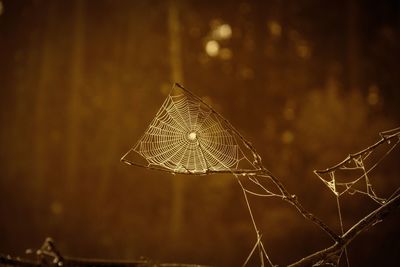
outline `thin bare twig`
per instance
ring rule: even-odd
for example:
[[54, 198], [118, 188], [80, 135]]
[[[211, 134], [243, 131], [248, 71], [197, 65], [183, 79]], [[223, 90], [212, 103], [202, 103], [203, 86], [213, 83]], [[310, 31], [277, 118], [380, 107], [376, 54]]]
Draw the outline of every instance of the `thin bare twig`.
[[338, 242], [340, 241], [340, 237], [328, 226], [317, 217], [305, 209], [298, 200], [297, 196], [295, 195], [290, 194], [278, 178], [275, 177], [272, 173], [265, 169], [265, 174], [266, 174], [271, 177], [271, 178], [274, 183], [284, 195], [283, 200], [284, 200], [293, 205], [299, 212], [303, 217], [309, 220], [326, 232], [334, 241]]
[[349, 243], [353, 240], [360, 234], [374, 225], [381, 221], [396, 210], [400, 208], [400, 193], [399, 193], [389, 201], [375, 210], [365, 217], [359, 221], [352, 227], [341, 237], [340, 242], [337, 242], [333, 245], [325, 249], [316, 252], [296, 262], [289, 265], [289, 267], [303, 267], [312, 266], [319, 262], [324, 262], [330, 259], [330, 258], [338, 256]]
[[381, 133], [381, 139], [377, 142], [370, 146], [358, 152], [353, 154], [349, 154], [344, 160], [337, 164], [329, 168], [322, 170], [316, 170], [313, 172], [320, 174], [322, 174], [330, 172], [340, 168], [340, 167], [344, 165], [351, 160], [352, 160], [359, 157], [359, 156], [364, 155], [373, 151], [379, 146], [386, 142], [390, 142], [394, 139], [400, 139], [400, 127], [392, 130], [396, 130], [398, 131], [394, 133], [386, 136], [385, 132]]

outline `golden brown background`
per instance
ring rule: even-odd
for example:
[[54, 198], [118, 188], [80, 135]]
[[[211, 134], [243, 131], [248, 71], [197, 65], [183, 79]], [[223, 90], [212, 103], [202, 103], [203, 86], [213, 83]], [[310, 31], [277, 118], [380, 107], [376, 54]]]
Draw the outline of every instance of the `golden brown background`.
[[[333, 194], [311, 173], [314, 168], [326, 168], [378, 139], [378, 132], [398, 126], [400, 121], [400, 1], [338, 1], [298, 0], [284, 1], [144, 1], [78, 0], [71, 1], [19, 0], [0, 1], [0, 252], [23, 256], [25, 248], [37, 248], [47, 235], [53, 237], [62, 253], [72, 256], [123, 259], [138, 259], [141, 255], [156, 260], [238, 267], [244, 261], [256, 239], [240, 189], [235, 179], [228, 175], [195, 177], [170, 175], [124, 165], [118, 160], [137, 140], [158, 109], [172, 84], [173, 77], [198, 95], [205, 97], [251, 141], [262, 155], [265, 166], [282, 179], [290, 191], [296, 193], [304, 205], [334, 228], [339, 229]], [[330, 244], [328, 237], [281, 200], [251, 198], [266, 247], [273, 261], [283, 265]], [[399, 212], [395, 216], [371, 229], [349, 246], [351, 266], [395, 266], [399, 259]], [[347, 228], [374, 206], [369, 199], [356, 197], [344, 200], [343, 214]], [[399, 181], [398, 154], [393, 153], [378, 174], [382, 181]], [[223, 24], [231, 30], [231, 35], [221, 40], [215, 33]], [[383, 194], [393, 190], [384, 186]]]

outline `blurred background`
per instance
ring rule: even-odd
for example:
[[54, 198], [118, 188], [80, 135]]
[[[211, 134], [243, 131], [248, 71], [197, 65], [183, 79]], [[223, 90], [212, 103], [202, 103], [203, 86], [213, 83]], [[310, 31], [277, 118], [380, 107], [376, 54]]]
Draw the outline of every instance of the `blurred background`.
[[[21, 0], [0, 0], [0, 252], [22, 256], [26, 248], [38, 248], [47, 235], [53, 237], [64, 255], [89, 258], [122, 259], [137, 260], [140, 256], [163, 262], [180, 262], [226, 266], [237, 266], [243, 263], [256, 240], [240, 187], [231, 175], [215, 175], [198, 177], [170, 175], [124, 165], [118, 160], [140, 137], [160, 106], [175, 80], [207, 100], [251, 141], [263, 158], [264, 165], [281, 179], [291, 192], [296, 193], [303, 204], [334, 229], [339, 230], [335, 200], [329, 189], [312, 174], [312, 170], [326, 168], [342, 160], [348, 153], [357, 151], [378, 140], [378, 133], [400, 125], [400, 48], [400, 1], [357, 1], [279, 0], [257, 1], [149, 1], [73, 0], [69, 1]], [[275, 264], [285, 265], [331, 244], [328, 237], [280, 199], [250, 198], [256, 218], [262, 232], [265, 246]], [[400, 216], [399, 212], [359, 237], [349, 247], [350, 262], [355, 266], [397, 266], [400, 251], [399, 226]], [[371, 176], [379, 180], [379, 194], [389, 196], [399, 185], [398, 153], [394, 151]], [[368, 197], [344, 197], [342, 205], [345, 229], [377, 206]]]

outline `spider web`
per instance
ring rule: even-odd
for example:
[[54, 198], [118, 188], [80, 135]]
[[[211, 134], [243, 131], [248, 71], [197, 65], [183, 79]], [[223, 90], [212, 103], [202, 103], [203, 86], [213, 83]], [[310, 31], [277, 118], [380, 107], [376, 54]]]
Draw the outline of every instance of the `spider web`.
[[[256, 243], [242, 266], [249, 264], [251, 258], [257, 250], [261, 266], [265, 266], [266, 261], [270, 266], [274, 266], [265, 249], [248, 197], [250, 195], [265, 197], [277, 197], [288, 200], [307, 218], [308, 214], [296, 201], [294, 195], [290, 195], [284, 187], [262, 166], [260, 157], [252, 146], [229, 122], [202, 100], [178, 84], [175, 84], [170, 93], [140, 139], [121, 159], [125, 163], [150, 169], [165, 171], [174, 174], [203, 175], [211, 173], [230, 173], [235, 176], [242, 190], [256, 235]], [[382, 139], [373, 145], [357, 153], [348, 156], [345, 160], [334, 166], [325, 170], [319, 170], [313, 171], [336, 196], [338, 212], [342, 235], [344, 231], [339, 198], [345, 194], [363, 194], [368, 196], [376, 202], [382, 205], [399, 191], [398, 190], [386, 199], [377, 195], [370, 179], [371, 171], [400, 143], [400, 127], [380, 134]], [[362, 173], [354, 177], [349, 181], [342, 182], [336, 177], [339, 171], [351, 172], [357, 171]], [[378, 148], [385, 143], [392, 145], [383, 156], [377, 158], [373, 156]], [[132, 154], [140, 156], [144, 163], [129, 159]], [[349, 266], [346, 247], [337, 258], [338, 264], [343, 253], [345, 253], [348, 267]], [[332, 235], [322, 223], [318, 221], [321, 228]], [[276, 190], [270, 189], [272, 184]], [[316, 221], [315, 216], [310, 219]], [[243, 180], [239, 177], [248, 178]]]
[[[260, 257], [261, 266], [265, 266], [265, 259], [270, 266], [274, 266], [269, 257], [261, 240], [262, 235], [258, 229], [248, 198], [248, 194], [264, 197], [283, 197], [282, 191], [278, 188], [273, 192], [265, 181], [271, 178], [261, 166], [261, 159], [254, 149], [228, 121], [201, 99], [176, 83], [139, 141], [120, 159], [126, 164], [178, 174], [204, 175], [210, 173], [230, 173], [234, 175], [241, 186], [257, 239], [254, 246], [243, 265], [247, 265], [257, 249]], [[145, 165], [129, 158], [133, 152], [145, 159]], [[240, 181], [239, 176], [245, 176], [248, 182], [255, 188], [249, 189], [242, 184], [247, 181]]]
[[147, 161], [147, 167], [168, 171], [175, 173], [192, 174], [205, 174], [211, 172], [253, 172], [258, 170], [250, 161], [243, 151], [243, 147], [239, 144], [237, 136], [231, 128], [223, 118], [201, 100], [181, 87], [174, 86], [171, 92], [166, 99], [143, 135], [132, 149], [121, 159], [129, 164], [140, 165], [127, 159], [127, 155], [133, 151], [137, 153]]
[[[377, 195], [370, 177], [372, 172], [398, 145], [400, 141], [400, 127], [388, 131], [380, 133], [381, 139], [377, 142], [369, 147], [355, 154], [351, 154], [341, 162], [334, 166], [325, 170], [315, 170], [314, 172], [317, 176], [336, 196], [340, 197], [345, 194], [362, 194], [367, 196], [377, 203], [381, 205], [385, 204], [390, 197], [383, 197]], [[349, 181], [341, 182], [337, 177], [337, 175], [340, 171], [340, 175], [346, 175], [352, 177]], [[388, 147], [382, 155], [378, 155], [377, 149], [386, 144]]]
[[[396, 148], [400, 141], [400, 127], [388, 131], [380, 133], [381, 138], [379, 141], [365, 149], [355, 154], [351, 154], [338, 164], [325, 170], [315, 170], [314, 172], [317, 176], [332, 192], [335, 196], [338, 214], [339, 223], [342, 235], [344, 234], [344, 226], [342, 217], [342, 213], [340, 201], [340, 197], [346, 194], [352, 195], [359, 194], [367, 196], [379, 205], [383, 205], [394, 196], [395, 196], [399, 189], [395, 190], [392, 195], [386, 197], [378, 196], [370, 176], [373, 170]], [[343, 182], [339, 181], [338, 174], [339, 173], [343, 176], [351, 177], [350, 180]], [[347, 266], [350, 266], [347, 250], [345, 246], [344, 251]], [[387, 146], [386, 151], [380, 154], [376, 151], [386, 144]], [[340, 254], [338, 261], [340, 260]]]

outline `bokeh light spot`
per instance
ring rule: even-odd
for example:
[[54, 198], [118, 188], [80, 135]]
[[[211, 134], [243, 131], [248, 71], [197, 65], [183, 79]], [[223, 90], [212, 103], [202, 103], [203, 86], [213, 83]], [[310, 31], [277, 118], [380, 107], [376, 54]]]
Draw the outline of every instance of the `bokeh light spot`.
[[273, 37], [277, 38], [281, 37], [282, 32], [282, 28], [280, 24], [276, 21], [270, 21], [268, 24], [268, 28], [270, 33]]
[[232, 30], [229, 24], [222, 24], [215, 28], [215, 29], [213, 32], [214, 38], [219, 39], [227, 39], [231, 38], [232, 34]]
[[232, 53], [231, 49], [227, 48], [224, 48], [220, 50], [220, 58], [224, 60], [228, 60], [232, 58]]
[[307, 44], [303, 42], [298, 45], [297, 46], [297, 52], [298, 56], [305, 59], [310, 57], [311, 53], [311, 51], [308, 45]]
[[376, 85], [371, 85], [368, 90], [368, 92], [367, 101], [369, 105], [374, 106], [378, 104], [380, 102], [379, 89]]
[[282, 134], [281, 138], [282, 142], [282, 143], [287, 144], [288, 144], [292, 143], [294, 139], [294, 135], [292, 131], [288, 130], [285, 130]]
[[207, 42], [205, 48], [206, 52], [209, 56], [214, 57], [218, 55], [219, 54], [220, 46], [218, 42], [214, 40], [211, 40]]

